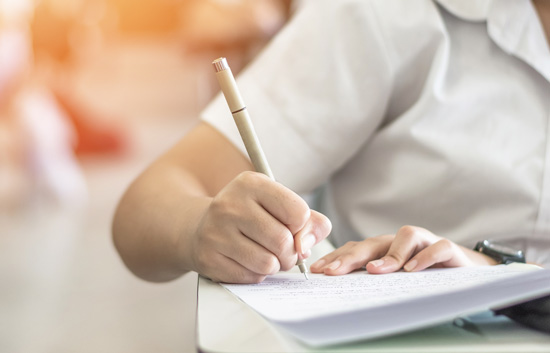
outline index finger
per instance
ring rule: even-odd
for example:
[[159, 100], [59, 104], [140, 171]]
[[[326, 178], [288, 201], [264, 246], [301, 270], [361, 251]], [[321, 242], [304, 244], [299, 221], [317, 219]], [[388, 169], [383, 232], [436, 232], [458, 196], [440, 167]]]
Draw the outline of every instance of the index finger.
[[288, 188], [281, 184], [260, 173], [252, 172], [246, 172], [242, 174], [243, 181], [252, 187], [253, 192], [252, 196], [257, 203], [273, 216], [287, 227], [293, 235], [302, 229], [310, 217], [311, 213], [309, 206], [300, 196]]

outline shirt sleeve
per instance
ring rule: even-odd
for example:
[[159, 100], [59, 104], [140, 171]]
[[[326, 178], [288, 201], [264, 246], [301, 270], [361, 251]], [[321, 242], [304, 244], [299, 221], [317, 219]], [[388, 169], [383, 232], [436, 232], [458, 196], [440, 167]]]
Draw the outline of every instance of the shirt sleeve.
[[[390, 97], [393, 77], [385, 42], [370, 2], [366, 1], [347, 1], [320, 0], [307, 2], [258, 57], [236, 80], [248, 109], [262, 147], [277, 180], [297, 192], [309, 192], [326, 181], [348, 161], [366, 143], [383, 121]], [[220, 93], [203, 112], [201, 118], [221, 132], [246, 155], [245, 149], [223, 97]]]

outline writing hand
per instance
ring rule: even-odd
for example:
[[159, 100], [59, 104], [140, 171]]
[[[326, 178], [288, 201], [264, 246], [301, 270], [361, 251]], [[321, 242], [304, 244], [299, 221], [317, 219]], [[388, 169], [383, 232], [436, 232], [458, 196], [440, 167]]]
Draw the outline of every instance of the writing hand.
[[454, 267], [478, 265], [495, 265], [495, 261], [485, 255], [458, 245], [447, 239], [436, 235], [424, 228], [412, 226], [404, 226], [394, 235], [383, 235], [366, 239], [360, 242], [349, 242], [311, 265], [310, 270], [315, 273], [324, 273], [328, 275], [340, 275], [348, 273], [366, 266], [368, 273], [379, 274], [393, 272], [403, 269], [407, 271], [419, 271], [431, 267]]
[[235, 283], [260, 283], [267, 275], [291, 269], [296, 263], [298, 257], [307, 258], [310, 254], [311, 247], [323, 239], [329, 234], [331, 227], [330, 221], [323, 215], [310, 209], [305, 201], [291, 190], [259, 173], [245, 171], [228, 184], [213, 198], [193, 236], [192, 243], [193, 254], [191, 254], [194, 270], [215, 281]]

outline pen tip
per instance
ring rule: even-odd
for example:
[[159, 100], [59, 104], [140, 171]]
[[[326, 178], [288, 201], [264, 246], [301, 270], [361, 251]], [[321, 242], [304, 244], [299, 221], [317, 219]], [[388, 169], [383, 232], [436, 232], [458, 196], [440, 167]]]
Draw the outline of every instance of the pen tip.
[[308, 275], [307, 277], [308, 269], [305, 263], [305, 260], [299, 260], [297, 263], [298, 268], [299, 268], [301, 273], [303, 273], [306, 279], [309, 280]]

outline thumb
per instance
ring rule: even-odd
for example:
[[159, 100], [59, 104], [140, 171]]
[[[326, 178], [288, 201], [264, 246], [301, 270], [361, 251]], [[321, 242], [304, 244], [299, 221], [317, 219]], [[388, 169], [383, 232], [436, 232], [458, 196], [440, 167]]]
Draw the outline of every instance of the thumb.
[[329, 219], [324, 215], [316, 211], [312, 210], [310, 216], [303, 228], [297, 232], [294, 236], [295, 248], [300, 259], [305, 259], [310, 255], [310, 251], [313, 246], [327, 237], [332, 229], [332, 225]]

